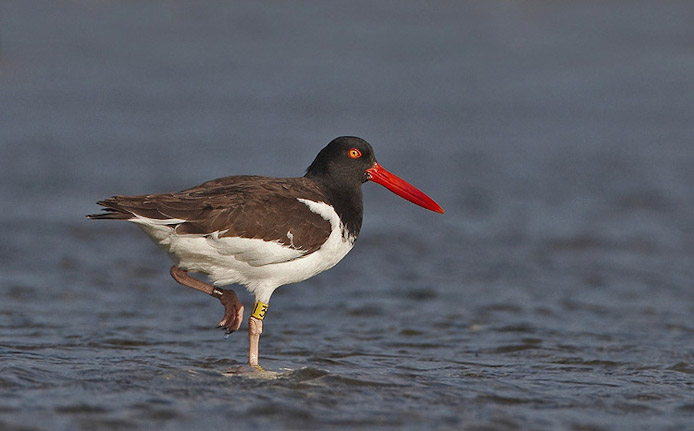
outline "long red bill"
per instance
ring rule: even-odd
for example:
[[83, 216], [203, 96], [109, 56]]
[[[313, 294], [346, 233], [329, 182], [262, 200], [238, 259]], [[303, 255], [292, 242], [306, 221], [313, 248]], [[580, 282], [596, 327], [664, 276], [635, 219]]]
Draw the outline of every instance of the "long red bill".
[[366, 170], [370, 180], [382, 185], [394, 193], [409, 201], [432, 211], [443, 214], [445, 210], [433, 200], [423, 192], [399, 177], [384, 169], [380, 164], [376, 163], [374, 166]]

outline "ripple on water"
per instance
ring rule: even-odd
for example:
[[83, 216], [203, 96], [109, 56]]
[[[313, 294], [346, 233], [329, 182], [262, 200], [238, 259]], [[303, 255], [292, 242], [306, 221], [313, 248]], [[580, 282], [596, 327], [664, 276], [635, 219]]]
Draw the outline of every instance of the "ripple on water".
[[670, 370], [688, 374], [694, 374], [694, 365], [690, 363], [680, 362], [679, 362], [666, 369]]
[[39, 366], [36, 361], [26, 362], [19, 358], [14, 358], [13, 363], [21, 363], [21, 365], [10, 365], [0, 366], [0, 387], [7, 389], [43, 389], [50, 388], [70, 380], [69, 376], [62, 373], [53, 365]]
[[327, 371], [310, 367], [304, 367], [295, 370], [287, 369], [282, 369], [278, 371], [266, 370], [261, 367], [253, 367], [245, 364], [229, 368], [221, 373], [226, 376], [235, 377], [246, 379], [269, 380], [284, 380], [288, 382], [298, 383], [302, 383], [314, 380], [319, 379], [329, 374]]
[[553, 363], [558, 364], [573, 365], [584, 366], [592, 369], [595, 368], [611, 368], [620, 367], [628, 365], [628, 363], [608, 360], [594, 359], [586, 359], [579, 357], [566, 357], [550, 361]]

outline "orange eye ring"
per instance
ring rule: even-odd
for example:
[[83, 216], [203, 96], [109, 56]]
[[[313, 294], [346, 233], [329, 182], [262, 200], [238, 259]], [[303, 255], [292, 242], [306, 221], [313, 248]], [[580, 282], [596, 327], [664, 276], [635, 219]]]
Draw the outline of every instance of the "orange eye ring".
[[350, 158], [355, 159], [360, 158], [362, 155], [361, 151], [355, 148], [350, 148], [347, 153]]

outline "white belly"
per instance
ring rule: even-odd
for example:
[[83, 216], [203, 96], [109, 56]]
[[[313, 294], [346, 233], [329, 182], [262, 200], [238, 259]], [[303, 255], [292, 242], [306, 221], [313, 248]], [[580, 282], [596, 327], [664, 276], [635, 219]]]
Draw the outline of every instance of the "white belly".
[[188, 271], [208, 274], [214, 285], [241, 284], [254, 294], [259, 301], [268, 302], [273, 291], [279, 286], [303, 281], [336, 265], [352, 249], [355, 238], [348, 237], [337, 214], [331, 206], [323, 203], [299, 199], [313, 211], [329, 221], [331, 225], [331, 233], [326, 242], [316, 251], [306, 255], [301, 251], [274, 241], [233, 237], [220, 237], [220, 232], [205, 235], [187, 234], [177, 234], [174, 229], [177, 220], [164, 221], [138, 217], [129, 220], [138, 225], [159, 245], [171, 255], [179, 267]]

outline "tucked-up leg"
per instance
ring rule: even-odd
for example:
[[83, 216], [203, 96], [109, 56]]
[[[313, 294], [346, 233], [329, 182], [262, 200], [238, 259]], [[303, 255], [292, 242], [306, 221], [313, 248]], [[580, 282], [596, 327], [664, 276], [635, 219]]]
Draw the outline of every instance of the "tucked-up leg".
[[223, 318], [217, 325], [223, 328], [229, 333], [238, 330], [242, 322], [244, 307], [233, 290], [229, 289], [221, 289], [192, 277], [184, 270], [175, 265], [170, 270], [171, 276], [179, 283], [185, 286], [201, 291], [219, 299], [225, 308], [225, 313]]

